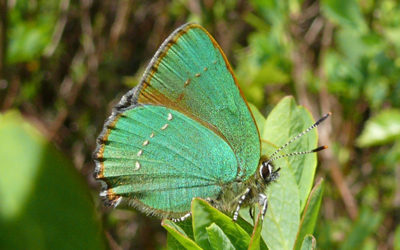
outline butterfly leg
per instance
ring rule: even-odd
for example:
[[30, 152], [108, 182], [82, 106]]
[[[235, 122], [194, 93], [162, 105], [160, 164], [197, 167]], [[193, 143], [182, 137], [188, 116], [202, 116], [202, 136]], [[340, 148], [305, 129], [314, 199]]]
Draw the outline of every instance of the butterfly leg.
[[252, 220], [253, 219], [254, 221], [254, 206], [250, 206], [249, 209], [249, 214]]
[[185, 220], [191, 216], [191, 212], [188, 213], [183, 216], [179, 218], [172, 218], [172, 221], [175, 222], [181, 222]]
[[238, 217], [239, 213], [239, 212], [241, 205], [246, 198], [249, 192], [250, 192], [250, 188], [247, 188], [244, 193], [239, 199], [238, 204], [234, 213], [233, 217], [233, 221], [236, 221]]
[[261, 207], [262, 211], [261, 210], [262, 216], [262, 220], [263, 220], [267, 210], [268, 206], [268, 200], [266, 195], [261, 193], [259, 195], [259, 201], [258, 201]]
[[216, 203], [215, 200], [214, 200], [209, 197], [205, 199], [207, 200], [206, 201], [211, 205], [215, 207], [216, 204], [214, 203]]

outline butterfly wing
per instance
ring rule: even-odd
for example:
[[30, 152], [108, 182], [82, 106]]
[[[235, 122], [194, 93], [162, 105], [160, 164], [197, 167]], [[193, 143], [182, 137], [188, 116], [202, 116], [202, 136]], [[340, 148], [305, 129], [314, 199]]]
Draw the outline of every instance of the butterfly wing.
[[106, 182], [107, 187], [103, 194], [111, 204], [115, 205], [123, 197], [129, 198], [137, 208], [145, 212], [163, 217], [179, 217], [190, 211], [190, 204], [193, 197], [217, 198], [224, 184], [234, 180], [237, 173], [237, 161], [231, 147], [215, 133], [195, 120], [175, 110], [160, 106], [150, 105], [141, 105], [122, 111], [116, 110], [106, 123], [105, 128], [99, 138], [99, 145], [95, 153], [97, 168], [96, 178]]
[[260, 157], [260, 137], [253, 117], [238, 87], [230, 65], [218, 44], [205, 29], [196, 24], [186, 24], [179, 28], [167, 38], [154, 57], [148, 67], [136, 92], [132, 92], [125, 96], [125, 101], [122, 106], [128, 106], [133, 103], [160, 105], [179, 111], [206, 126], [228, 142], [238, 159], [238, 178], [246, 179], [256, 171]]

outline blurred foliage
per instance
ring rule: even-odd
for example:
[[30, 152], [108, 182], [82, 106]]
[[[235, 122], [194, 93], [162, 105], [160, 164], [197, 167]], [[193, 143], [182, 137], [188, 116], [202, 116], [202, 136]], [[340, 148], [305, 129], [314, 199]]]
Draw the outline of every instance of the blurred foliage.
[[[150, 249], [166, 245], [165, 231], [157, 220], [149, 218], [129, 209], [106, 210], [100, 205], [97, 197], [99, 186], [92, 178], [93, 165], [91, 153], [95, 147], [95, 139], [112, 107], [127, 90], [136, 85], [148, 62], [162, 41], [178, 26], [189, 21], [200, 23], [214, 35], [232, 63], [243, 91], [248, 99], [266, 116], [283, 97], [290, 94], [316, 117], [331, 110], [334, 116], [319, 128], [320, 144], [329, 145], [330, 149], [320, 152], [317, 175], [325, 178], [324, 191], [319, 218], [311, 216], [316, 222], [315, 237], [320, 249], [360, 248], [367, 249], [400, 249], [400, 144], [399, 139], [400, 87], [400, 6], [397, 0], [275, 0], [225, 1], [209, 0], [137, 1], [129, 0], [107, 1], [79, 0], [0, 0], [0, 103], [2, 111], [17, 110], [23, 118], [14, 111], [0, 117], [0, 151], [2, 162], [0, 181], [0, 194], [2, 199], [0, 225], [1, 233], [11, 240], [13, 234], [21, 236], [17, 241], [1, 242], [2, 247], [22, 247], [29, 243], [34, 248], [44, 248], [50, 244], [57, 244], [60, 231], [74, 244], [75, 233], [86, 232], [77, 236], [76, 241], [85, 234], [87, 247], [104, 248], [98, 230], [104, 229], [103, 237], [111, 248], [140, 248]], [[316, 246], [314, 237], [307, 236], [301, 247]], [[89, 190], [101, 216], [95, 213], [91, 199], [86, 194]], [[208, 229], [216, 238], [220, 231], [215, 225]], [[54, 233], [54, 242], [47, 241], [46, 233]], [[76, 171], [85, 178], [89, 188], [80, 179]]]
[[0, 245], [2, 249], [105, 249], [105, 241], [101, 232], [101, 227], [91, 198], [86, 185], [70, 162], [52, 147], [39, 132], [27, 122], [15, 111], [10, 111], [0, 117], [0, 159], [2, 159], [2, 165], [0, 177], [0, 195], [2, 202], [0, 209]]

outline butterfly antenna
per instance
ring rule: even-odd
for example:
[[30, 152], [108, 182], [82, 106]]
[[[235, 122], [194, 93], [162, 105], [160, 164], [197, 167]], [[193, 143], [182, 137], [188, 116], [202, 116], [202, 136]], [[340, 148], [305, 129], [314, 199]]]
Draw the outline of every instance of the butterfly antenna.
[[319, 147], [309, 151], [295, 152], [290, 153], [282, 155], [276, 156], [268, 160], [270, 162], [275, 161], [275, 160], [287, 157], [302, 155], [317, 152], [329, 148], [326, 146], [321, 146]]
[[[283, 149], [296, 140], [316, 127], [326, 119], [333, 113], [330, 112], [326, 114], [318, 120], [315, 123], [305, 130], [290, 140], [274, 152], [270, 157], [270, 159], [275, 159], [273, 160], [279, 159], [283, 157], [301, 154], [305, 154], [319, 151], [325, 149], [321, 147], [320, 147], [310, 151], [300, 152], [295, 152], [288, 154], [280, 156], [274, 158], [274, 156], [280, 152]], [[318, 151], [313, 151], [316, 150]]]

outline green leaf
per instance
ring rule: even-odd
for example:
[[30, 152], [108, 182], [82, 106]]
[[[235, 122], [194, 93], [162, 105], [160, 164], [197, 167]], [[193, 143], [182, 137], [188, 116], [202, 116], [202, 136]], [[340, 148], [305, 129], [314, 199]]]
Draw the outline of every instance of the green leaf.
[[267, 84], [273, 84], [280, 83], [285, 84], [289, 82], [290, 80], [289, 75], [280, 68], [277, 62], [274, 62], [270, 60], [263, 63], [258, 70], [254, 77], [253, 82], [261, 86], [265, 86]]
[[[262, 226], [261, 236], [263, 240], [261, 242], [261, 249], [265, 249], [263, 243], [265, 242], [269, 249], [293, 249], [293, 247], [297, 232], [300, 218], [300, 207], [296, 182], [290, 171], [282, 169], [281, 175], [276, 183], [272, 183], [267, 189], [267, 195], [269, 199], [267, 213]], [[248, 214], [248, 208], [244, 208], [240, 212], [241, 217], [245, 219], [247, 222], [252, 223], [252, 220]], [[253, 236], [256, 235], [254, 232], [259, 229], [255, 223], [257, 229], [253, 229]], [[251, 244], [250, 247], [258, 247], [254, 244]]]
[[7, 62], [11, 64], [16, 63], [31, 61], [39, 58], [42, 54], [47, 45], [51, 42], [53, 30], [56, 23], [58, 11], [58, 1], [45, 1], [31, 8], [25, 9], [23, 1], [17, 1], [17, 4], [10, 9], [9, 13], [8, 46], [6, 55]]
[[0, 249], [105, 249], [104, 235], [102, 233], [101, 227], [88, 187], [69, 160], [64, 157], [30, 124], [23, 119], [18, 112], [12, 111], [0, 116], [0, 157], [1, 161], [0, 176], [0, 197], [1, 201], [0, 214]]
[[265, 121], [266, 121], [264, 117], [260, 112], [253, 104], [249, 103], [248, 104], [255, 120], [259, 131], [263, 131], [264, 129]]
[[316, 242], [315, 238], [311, 235], [306, 235], [306, 236], [303, 241], [301, 246], [301, 250], [311, 250], [316, 249]]
[[359, 97], [360, 93], [360, 89], [364, 79], [361, 71], [356, 66], [349, 62], [348, 58], [344, 57], [339, 53], [335, 51], [331, 50], [327, 50], [327, 52], [323, 59], [322, 65], [327, 76], [328, 82], [328, 89], [330, 93], [331, 93], [351, 99], [355, 99]]
[[[169, 220], [163, 220], [162, 222], [162, 226], [168, 231], [169, 235], [174, 237], [184, 248], [189, 249], [201, 249], [201, 247], [196, 244], [193, 240], [189, 238], [183, 230], [177, 225], [173, 222]], [[170, 249], [176, 249], [176, 245], [174, 246], [168, 245], [169, 250]]]
[[272, 183], [267, 189], [267, 196], [269, 200], [269, 205], [263, 225], [262, 236], [269, 249], [293, 249], [294, 244], [299, 225], [300, 215], [300, 205], [296, 181], [289, 168], [282, 168], [279, 175], [281, 175], [276, 183]]
[[168, 233], [167, 234], [167, 244], [166, 249], [171, 250], [185, 250], [186, 248], [180, 243], [179, 242], [172, 234]]
[[174, 223], [181, 228], [189, 238], [194, 239], [193, 232], [192, 222], [192, 218], [191, 217], [183, 221], [177, 222]]
[[365, 56], [366, 52], [368, 48], [363, 42], [361, 33], [355, 32], [350, 28], [343, 28], [336, 33], [336, 37], [335, 41], [337, 42], [340, 53], [341, 52], [344, 54], [343, 59], [356, 66], [359, 67], [362, 57]]
[[[269, 205], [262, 232], [262, 237], [270, 249], [292, 249], [299, 229], [300, 217], [301, 210], [305, 205], [312, 186], [316, 167], [316, 154], [309, 155], [274, 161], [275, 167], [281, 167], [280, 177], [276, 182], [271, 184], [267, 189], [267, 195], [269, 199]], [[266, 120], [251, 106], [255, 119], [260, 130], [261, 138], [265, 141], [262, 145], [264, 154], [270, 155], [280, 146], [284, 144], [314, 123], [310, 114], [303, 107], [297, 106], [292, 97], [286, 97], [273, 109]], [[294, 142], [286, 149], [281, 153], [305, 151], [315, 148], [317, 145], [317, 135], [316, 131], [311, 131], [300, 139]], [[248, 221], [251, 221], [244, 212], [240, 214]]]
[[377, 115], [366, 122], [366, 125], [361, 134], [357, 139], [357, 145], [361, 147], [365, 147], [390, 143], [399, 139], [400, 137], [400, 110], [396, 109], [389, 109], [381, 112]]
[[[285, 97], [275, 107], [268, 116], [262, 132], [260, 130], [261, 138], [270, 142], [273, 146], [263, 143], [263, 153], [269, 156], [278, 148], [303, 131], [313, 124], [313, 120], [311, 114], [303, 107], [297, 105], [292, 97]], [[290, 169], [294, 176], [298, 185], [301, 208], [302, 211], [312, 187], [317, 163], [316, 154], [301, 155], [303, 156], [285, 158], [288, 162], [283, 160], [279, 160], [274, 163], [276, 167], [281, 167], [283, 170]], [[317, 131], [315, 130], [309, 132], [305, 135], [292, 143], [280, 153], [308, 151], [317, 147]], [[280, 178], [277, 182], [283, 182]]]
[[[192, 240], [194, 240], [193, 233], [192, 225], [192, 221], [191, 217], [183, 221], [177, 222], [173, 222], [176, 227], [176, 229], [186, 236]], [[169, 249], [175, 249], [178, 247], [185, 249], [175, 238], [175, 237], [170, 234], [167, 234], [167, 245]], [[164, 219], [161, 224], [162, 226], [164, 222]]]
[[262, 215], [261, 210], [259, 205], [256, 205], [256, 208], [258, 208], [258, 214], [254, 227], [249, 246], [248, 250], [259, 250], [260, 248], [261, 238], [262, 224], [263, 226]]
[[207, 202], [201, 199], [196, 198], [192, 202], [192, 216], [194, 236], [196, 243], [200, 245], [201, 247], [206, 249], [210, 249], [210, 244], [208, 240], [209, 234], [208, 236], [207, 227], [214, 223], [219, 226], [230, 240], [233, 246], [238, 249], [246, 249], [250, 242], [250, 237], [244, 229], [242, 228], [229, 217], [208, 204]]
[[400, 250], [400, 226], [399, 224], [395, 230], [394, 243], [393, 242], [394, 248], [396, 250]]
[[343, 243], [341, 249], [345, 250], [350, 249], [356, 249], [362, 246], [364, 242], [372, 233], [376, 232], [377, 228], [381, 225], [381, 222], [383, 218], [382, 214], [379, 212], [373, 212], [368, 208], [364, 207], [361, 211], [359, 217], [355, 223], [351, 231], [348, 235], [346, 240]]
[[226, 249], [235, 249], [228, 237], [225, 234], [220, 227], [219, 227], [214, 223], [212, 223], [209, 227], [205, 227], [208, 234], [209, 242], [211, 246], [211, 249], [221, 250]]
[[[193, 241], [194, 239], [193, 237], [192, 222], [191, 218], [187, 218], [189, 219], [179, 222], [174, 222], [174, 226], [175, 225], [177, 230], [179, 231], [184, 235], [189, 238]], [[172, 250], [179, 249], [186, 249], [172, 234], [168, 233], [167, 234], [167, 249], [174, 249]]]
[[387, 39], [389, 41], [396, 47], [399, 52], [400, 50], [400, 27], [385, 27], [387, 28], [383, 31], [385, 36]]
[[[305, 208], [303, 214], [302, 218], [300, 223], [299, 230], [296, 240], [295, 249], [299, 249], [303, 247], [304, 241], [306, 237], [305, 236], [314, 232], [315, 225], [317, 220], [319, 211], [321, 204], [322, 199], [324, 190], [324, 183], [322, 178], [315, 186], [311, 192]], [[303, 244], [301, 243], [303, 240]]]
[[367, 30], [367, 26], [359, 8], [359, 6], [356, 0], [323, 0], [321, 3], [321, 8], [327, 18], [333, 22], [338, 24], [342, 26], [347, 26], [352, 28], [356, 31], [360, 31], [362, 32]]

